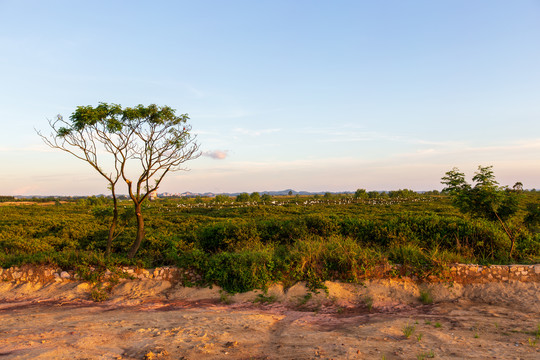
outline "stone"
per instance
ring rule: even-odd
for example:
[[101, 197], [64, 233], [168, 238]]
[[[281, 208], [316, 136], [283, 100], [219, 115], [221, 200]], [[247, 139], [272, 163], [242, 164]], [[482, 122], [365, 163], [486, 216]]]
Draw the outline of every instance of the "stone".
[[60, 274], [60, 278], [64, 279], [68, 279], [72, 277], [71, 276], [68, 272], [64, 271], [63, 270]]
[[22, 274], [20, 272], [16, 271], [12, 273], [12, 276], [14, 280], [16, 280], [22, 277]]
[[536, 274], [540, 274], [540, 265], [534, 265], [534, 273]]

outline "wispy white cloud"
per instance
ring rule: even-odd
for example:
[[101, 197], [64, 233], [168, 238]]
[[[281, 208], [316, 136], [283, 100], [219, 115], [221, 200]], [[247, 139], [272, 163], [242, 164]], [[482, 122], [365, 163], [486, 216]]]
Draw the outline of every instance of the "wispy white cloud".
[[228, 152], [226, 149], [225, 151], [219, 150], [214, 150], [212, 151], [206, 151], [202, 153], [203, 156], [218, 160], [223, 160], [228, 156]]

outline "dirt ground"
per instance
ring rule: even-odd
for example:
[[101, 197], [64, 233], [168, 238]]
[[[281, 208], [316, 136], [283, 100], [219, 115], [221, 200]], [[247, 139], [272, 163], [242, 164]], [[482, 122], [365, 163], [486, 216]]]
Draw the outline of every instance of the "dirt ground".
[[[159, 281], [126, 281], [115, 286], [107, 301], [97, 303], [90, 299], [90, 284], [73, 282], [42, 284], [0, 282], [0, 359], [429, 359], [540, 359], [540, 287], [538, 283], [498, 283], [470, 285], [448, 284], [418, 284], [402, 281], [379, 280], [356, 285], [327, 282], [327, 291], [312, 295], [302, 283], [285, 290], [279, 285], [272, 286], [267, 293], [253, 292], [231, 296], [216, 288], [186, 288]], [[426, 305], [420, 302], [420, 290], [432, 295], [434, 303]]]

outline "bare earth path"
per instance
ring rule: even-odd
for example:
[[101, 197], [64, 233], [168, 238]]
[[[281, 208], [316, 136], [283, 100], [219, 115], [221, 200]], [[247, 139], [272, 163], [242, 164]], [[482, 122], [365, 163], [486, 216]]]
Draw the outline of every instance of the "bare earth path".
[[[47, 286], [22, 284], [0, 284], [0, 359], [353, 359], [418, 359], [434, 357], [438, 359], [540, 359], [540, 340], [536, 337], [540, 319], [539, 286], [533, 283], [495, 284], [485, 287], [430, 288], [436, 301], [431, 305], [423, 305], [414, 299], [418, 288], [413, 284], [375, 283], [362, 287], [345, 284], [329, 283], [329, 293], [309, 297], [301, 285], [284, 293], [280, 287], [269, 290], [280, 301], [267, 304], [254, 304], [255, 293], [238, 295], [230, 298], [233, 304], [225, 305], [218, 290], [175, 288], [168, 283], [147, 283], [121, 284], [108, 302], [98, 303], [90, 302], [85, 286], [74, 284], [51, 284]], [[373, 302], [373, 310], [366, 306], [368, 296]], [[411, 333], [405, 330], [408, 325]]]

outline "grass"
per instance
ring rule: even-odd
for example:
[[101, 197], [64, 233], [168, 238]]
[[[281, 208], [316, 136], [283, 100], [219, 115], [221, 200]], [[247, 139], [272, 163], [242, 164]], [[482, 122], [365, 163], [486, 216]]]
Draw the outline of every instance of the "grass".
[[422, 303], [423, 304], [428, 305], [433, 303], [433, 298], [429, 290], [420, 290], [420, 300]]
[[113, 287], [115, 284], [114, 282], [110, 283], [103, 287], [103, 283], [99, 282], [98, 283], [94, 283], [93, 288], [91, 292], [91, 297], [94, 302], [100, 302], [108, 300]]
[[310, 292], [307, 293], [307, 294], [300, 298], [299, 302], [299, 306], [305, 306], [313, 296], [314, 295]]
[[429, 358], [434, 358], [435, 356], [433, 350], [428, 351], [430, 352], [418, 354], [417, 357], [418, 360], [423, 360]]
[[414, 332], [416, 328], [414, 325], [410, 325], [408, 322], [402, 329], [402, 331], [404, 335], [406, 338], [410, 338], [410, 337]]
[[364, 303], [370, 312], [372, 311], [373, 305], [373, 299], [370, 295], [364, 297]]
[[232, 303], [232, 299], [231, 299], [229, 294], [225, 291], [221, 290], [219, 291], [220, 295], [220, 299], [221, 303], [228, 305]]
[[253, 303], [267, 304], [274, 303], [276, 300], [277, 302], [277, 297], [274, 295], [272, 295], [258, 294], [254, 300], [253, 299]]
[[94, 302], [100, 302], [105, 301], [109, 299], [109, 295], [108, 292], [102, 289], [96, 288], [94, 288], [91, 292], [91, 297]]

